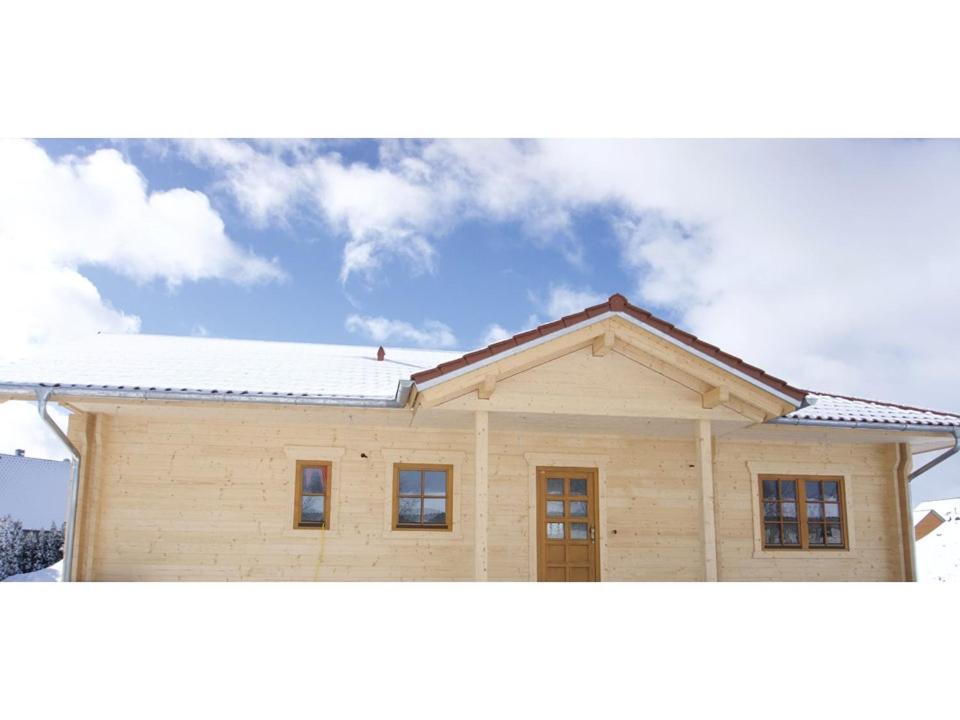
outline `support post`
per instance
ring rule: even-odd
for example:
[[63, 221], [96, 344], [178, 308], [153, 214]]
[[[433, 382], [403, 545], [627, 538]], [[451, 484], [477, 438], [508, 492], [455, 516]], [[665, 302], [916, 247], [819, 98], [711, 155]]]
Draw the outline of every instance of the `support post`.
[[912, 455], [909, 444], [901, 443], [897, 445], [898, 460], [896, 476], [898, 509], [902, 545], [904, 580], [908, 582], [916, 582], [916, 575], [915, 533], [912, 520], [913, 516], [911, 499], [910, 478], [912, 467]]
[[697, 446], [698, 464], [700, 468], [702, 509], [703, 542], [705, 569], [705, 581], [718, 581], [718, 573], [713, 464], [713, 444], [711, 422], [707, 420], [699, 420], [697, 428]]
[[487, 410], [476, 410], [475, 415], [475, 563], [474, 579], [478, 581], [486, 581], [488, 577], [488, 524], [489, 460], [489, 419]]

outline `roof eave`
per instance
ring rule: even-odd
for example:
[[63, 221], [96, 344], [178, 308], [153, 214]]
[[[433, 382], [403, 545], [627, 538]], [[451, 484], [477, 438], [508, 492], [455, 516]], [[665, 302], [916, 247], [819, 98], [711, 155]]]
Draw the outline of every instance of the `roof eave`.
[[0, 383], [0, 396], [7, 395], [14, 399], [33, 399], [37, 391], [49, 391], [51, 399], [62, 398], [109, 398], [127, 400], [173, 401], [180, 400], [211, 402], [225, 402], [311, 406], [329, 406], [391, 408], [403, 408], [412, 385], [411, 381], [401, 380], [394, 397], [327, 396], [287, 393], [181, 390], [158, 390], [154, 388], [133, 388], [102, 386], [75, 386], [62, 384], [32, 383]]

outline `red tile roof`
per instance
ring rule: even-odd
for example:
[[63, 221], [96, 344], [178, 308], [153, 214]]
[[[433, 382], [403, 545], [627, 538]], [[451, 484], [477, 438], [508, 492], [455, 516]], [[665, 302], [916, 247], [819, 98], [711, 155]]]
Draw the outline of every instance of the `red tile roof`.
[[801, 402], [809, 392], [796, 388], [735, 356], [731, 355], [639, 307], [632, 305], [626, 297], [620, 294], [614, 294], [604, 303], [589, 307], [582, 311], [542, 325], [462, 356], [454, 360], [442, 363], [434, 368], [414, 373], [411, 377], [412, 381], [419, 384], [424, 383], [524, 344], [608, 312], [618, 312], [623, 313], [734, 369], [763, 384]]

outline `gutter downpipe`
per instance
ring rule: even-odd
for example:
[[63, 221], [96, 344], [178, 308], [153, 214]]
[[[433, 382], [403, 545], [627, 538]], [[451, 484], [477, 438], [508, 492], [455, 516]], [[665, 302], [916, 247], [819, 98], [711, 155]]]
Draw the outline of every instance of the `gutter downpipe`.
[[76, 529], [78, 517], [78, 501], [81, 457], [79, 452], [66, 435], [47, 412], [46, 406], [51, 392], [49, 388], [35, 390], [38, 412], [41, 418], [55, 433], [68, 449], [72, 456], [71, 465], [71, 479], [64, 540], [64, 553], [62, 579], [65, 583], [73, 581], [73, 574], [72, 570]]

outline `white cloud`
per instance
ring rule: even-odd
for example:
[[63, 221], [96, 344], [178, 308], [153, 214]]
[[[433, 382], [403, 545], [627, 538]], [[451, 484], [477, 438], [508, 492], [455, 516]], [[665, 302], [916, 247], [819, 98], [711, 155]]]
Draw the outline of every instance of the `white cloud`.
[[178, 142], [183, 155], [194, 162], [214, 168], [219, 174], [218, 188], [225, 189], [254, 223], [284, 225], [302, 214], [322, 219], [344, 238], [341, 280], [346, 283], [354, 274], [371, 280], [387, 260], [402, 259], [417, 273], [434, 271], [437, 251], [435, 241], [456, 224], [472, 218], [519, 221], [535, 244], [556, 249], [570, 262], [577, 265], [583, 262], [583, 245], [571, 231], [571, 204], [556, 201], [563, 182], [545, 165], [537, 143], [501, 141], [382, 142], [378, 166], [349, 162], [325, 145], [296, 144], [293, 153], [285, 146], [259, 146], [241, 141], [200, 141]]
[[[551, 320], [579, 312], [590, 306], [605, 302], [606, 297], [589, 289], [576, 289], [566, 285], [551, 285], [548, 291], [546, 299], [542, 303], [546, 316]], [[538, 304], [542, 304], [534, 295], [534, 299]]]
[[[3, 329], [0, 361], [28, 355], [55, 340], [60, 341], [104, 331], [138, 332], [141, 319], [112, 306], [82, 272], [83, 266], [100, 265], [139, 282], [162, 281], [172, 289], [185, 282], [216, 278], [244, 284], [281, 279], [284, 275], [277, 265], [239, 247], [225, 234], [224, 225], [204, 194], [181, 188], [150, 193], [143, 175], [116, 150], [99, 150], [88, 155], [52, 158], [36, 144], [25, 140], [0, 140], [0, 325]], [[0, 405], [0, 451], [23, 447], [33, 454], [38, 446], [51, 457], [62, 457], [63, 451], [27, 405], [11, 402]]]
[[[13, 454], [16, 449], [24, 449], [27, 457], [34, 457], [59, 460], [70, 457], [69, 451], [40, 418], [35, 404], [21, 401], [10, 401], [0, 405], [0, 453]], [[68, 412], [51, 403], [48, 407], [48, 412], [55, 422], [66, 432]]]
[[224, 278], [245, 284], [283, 278], [283, 272], [273, 263], [241, 249], [227, 237], [222, 221], [204, 194], [182, 188], [149, 193], [144, 177], [114, 149], [103, 149], [84, 157], [69, 156], [55, 161], [34, 143], [18, 140], [0, 141], [0, 236], [6, 261], [29, 269], [43, 264], [75, 268], [84, 264], [102, 265], [141, 282], [161, 279], [170, 285], [210, 278]]
[[250, 144], [238, 141], [206, 140], [179, 143], [186, 157], [218, 169], [222, 176], [220, 186], [227, 189], [238, 205], [253, 221], [261, 225], [273, 222], [285, 224], [300, 211], [316, 214], [345, 237], [341, 275], [344, 282], [353, 274], [370, 275], [381, 266], [385, 258], [396, 256], [405, 259], [416, 272], [429, 272], [433, 269], [434, 247], [423, 235], [434, 229], [442, 214], [444, 204], [438, 187], [429, 183], [433, 178], [421, 176], [422, 164], [401, 161], [395, 168], [375, 169], [360, 163], [346, 164], [338, 153], [318, 154], [306, 146], [297, 146], [297, 152], [285, 154], [286, 146], [257, 148]]
[[361, 334], [378, 343], [392, 342], [430, 348], [449, 348], [457, 345], [457, 339], [450, 327], [439, 321], [427, 320], [419, 328], [405, 321], [352, 314], [346, 318], [345, 327], [349, 332]]
[[488, 326], [484, 332], [480, 343], [481, 347], [489, 345], [511, 337], [515, 334], [510, 332], [504, 327], [495, 323]]

